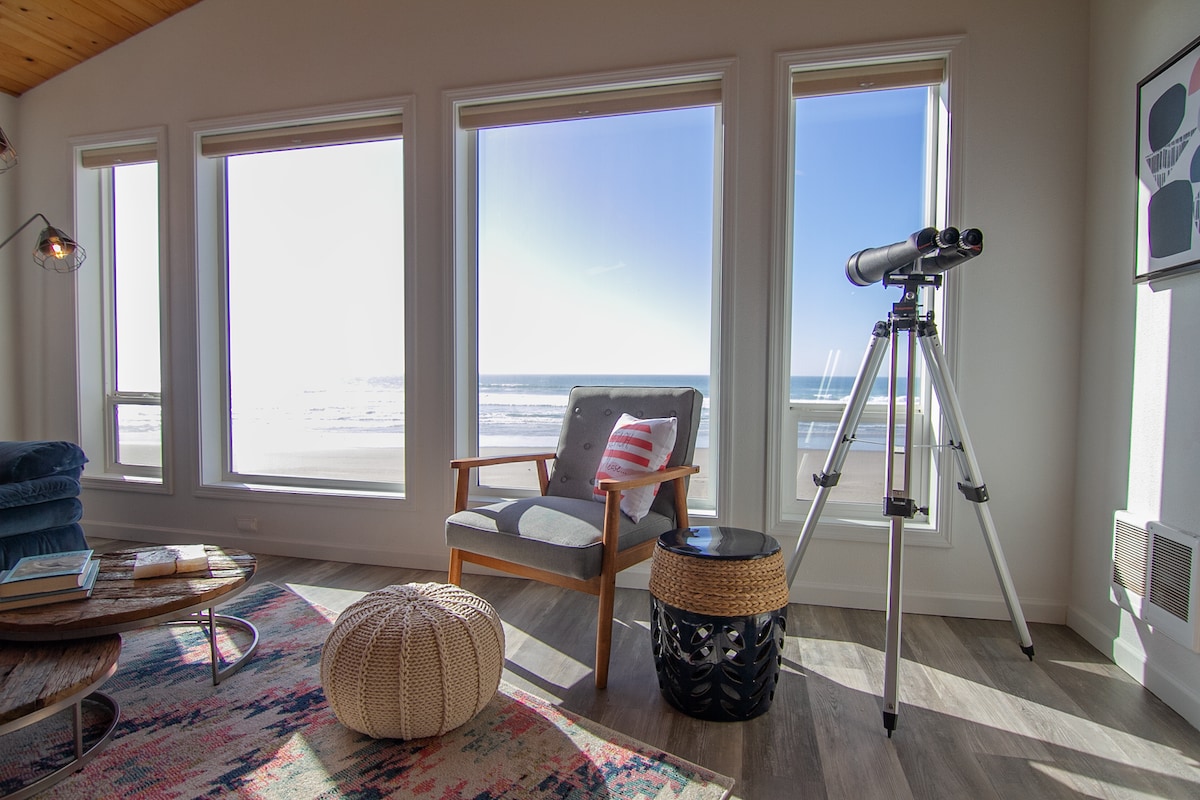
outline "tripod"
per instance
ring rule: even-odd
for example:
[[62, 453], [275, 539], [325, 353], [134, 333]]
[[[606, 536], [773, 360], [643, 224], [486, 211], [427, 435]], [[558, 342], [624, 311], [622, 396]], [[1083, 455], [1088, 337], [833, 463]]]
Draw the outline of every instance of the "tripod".
[[[924, 286], [940, 287], [941, 275], [909, 274], [884, 283], [903, 287], [903, 297], [894, 305], [887, 321], [877, 321], [822, 472], [813, 476], [817, 490], [786, 573], [789, 587], [793, 582], [806, 549], [811, 540], [830, 490], [836, 485], [882, 361], [890, 346], [889, 396], [887, 418], [884, 515], [890, 518], [889, 557], [883, 719], [890, 738], [896, 727], [898, 715], [897, 685], [901, 634], [901, 594], [904, 520], [913, 518], [918, 510], [910, 494], [915, 358], [918, 342], [936, 395], [945, 413], [950, 445], [962, 479], [957, 485], [964, 497], [973, 504], [1021, 649], [1032, 660], [1034, 656], [1033, 644], [999, 542], [987, 502], [988, 496], [938, 338], [932, 312], [922, 317], [919, 313], [919, 289]], [[904, 413], [905, 433], [899, 475], [896, 469], [897, 392], [898, 353], [901, 332], [907, 335], [907, 374]]]

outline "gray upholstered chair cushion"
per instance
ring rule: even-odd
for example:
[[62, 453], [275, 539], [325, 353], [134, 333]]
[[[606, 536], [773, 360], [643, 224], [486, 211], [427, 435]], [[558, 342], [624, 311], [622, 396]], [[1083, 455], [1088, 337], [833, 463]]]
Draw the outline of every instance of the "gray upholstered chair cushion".
[[[592, 497], [596, 473], [609, 435], [623, 412], [639, 418], [675, 417], [679, 420], [676, 447], [667, 463], [669, 467], [692, 463], [702, 403], [702, 394], [693, 388], [619, 387], [590, 386], [574, 388], [570, 394], [547, 495], [588, 499]], [[653, 511], [673, 519], [675, 507], [671, 484], [664, 484], [651, 507]]]
[[[521, 499], [488, 505], [456, 513], [447, 519], [446, 540], [449, 546], [585, 580], [600, 575], [602, 554], [601, 541], [606, 505], [590, 500], [547, 496]], [[621, 514], [620, 542], [623, 547], [639, 544], [675, 527], [672, 519], [650, 511], [638, 524]]]

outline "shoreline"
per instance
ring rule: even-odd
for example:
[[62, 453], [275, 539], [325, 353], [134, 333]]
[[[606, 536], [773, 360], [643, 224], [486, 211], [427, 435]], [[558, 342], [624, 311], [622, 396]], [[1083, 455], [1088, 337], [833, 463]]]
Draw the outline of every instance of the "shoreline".
[[[264, 448], [253, 465], [255, 474], [314, 479], [403, 483], [405, 477], [404, 446], [386, 447], [328, 447], [303, 451]], [[842, 502], [880, 502], [883, 495], [884, 460], [882, 451], [855, 451], [851, 448], [846, 457], [841, 478], [830, 497]], [[538, 486], [533, 463], [526, 462], [481, 468], [479, 480], [498, 490], [509, 488], [537, 491]], [[821, 471], [828, 454], [824, 451], [797, 449], [796, 498], [811, 499], [815, 491], [811, 475]], [[689, 480], [689, 497], [695, 502], [710, 507], [714, 504], [708, 448], [698, 448], [693, 462], [702, 470]], [[158, 463], [158, 448], [152, 445], [127, 445], [125, 449], [128, 463]], [[544, 448], [512, 448], [490, 447], [481, 448], [480, 456], [550, 451], [551, 446]], [[448, 463], [444, 466], [448, 474], [452, 472]]]

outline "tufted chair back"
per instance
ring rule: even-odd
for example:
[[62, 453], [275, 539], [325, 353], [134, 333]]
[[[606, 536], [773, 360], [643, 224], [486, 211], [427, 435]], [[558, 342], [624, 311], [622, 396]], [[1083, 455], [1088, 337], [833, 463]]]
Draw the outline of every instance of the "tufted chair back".
[[[611, 431], [622, 414], [627, 413], [642, 419], [672, 417], [678, 420], [676, 444], [667, 466], [690, 464], [694, 455], [703, 399], [700, 391], [690, 387], [639, 387], [588, 386], [574, 388], [570, 395], [546, 495], [586, 499], [592, 498], [595, 476]], [[671, 483], [662, 485], [651, 509], [674, 520], [674, 490]]]

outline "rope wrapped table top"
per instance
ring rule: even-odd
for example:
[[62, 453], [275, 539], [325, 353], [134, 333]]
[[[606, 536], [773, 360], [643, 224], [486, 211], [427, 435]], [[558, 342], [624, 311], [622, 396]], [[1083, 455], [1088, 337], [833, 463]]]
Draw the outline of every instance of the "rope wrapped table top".
[[[663, 535], [654, 553], [649, 587], [652, 595], [667, 604], [694, 613], [728, 617], [749, 616], [777, 610], [788, 605], [788, 594], [783, 557], [775, 540], [756, 533], [756, 538], [769, 540], [766, 548], [747, 549], [744, 556], [739, 556], [736, 544], [731, 548], [682, 546], [668, 545], [669, 541], [677, 541], [683, 532], [673, 532]], [[738, 533], [738, 529], [714, 529], [726, 534]], [[706, 536], [702, 539], [707, 543], [710, 539]], [[707, 529], [690, 529], [695, 532]]]

